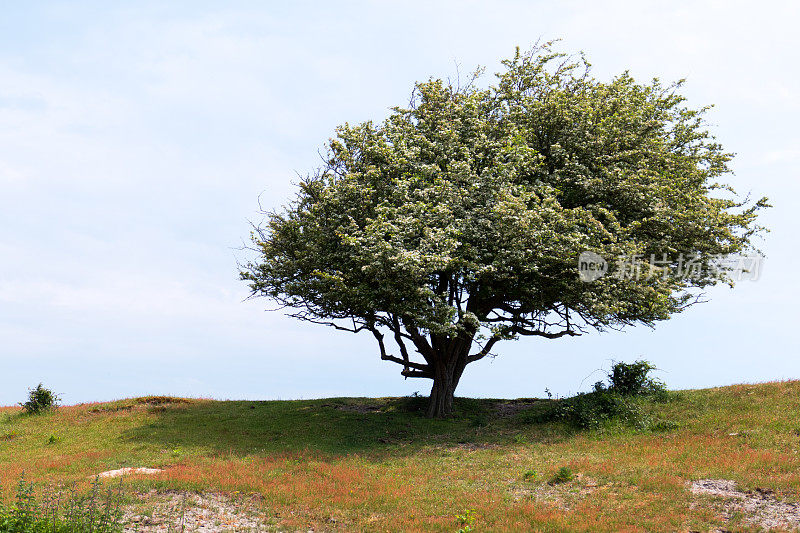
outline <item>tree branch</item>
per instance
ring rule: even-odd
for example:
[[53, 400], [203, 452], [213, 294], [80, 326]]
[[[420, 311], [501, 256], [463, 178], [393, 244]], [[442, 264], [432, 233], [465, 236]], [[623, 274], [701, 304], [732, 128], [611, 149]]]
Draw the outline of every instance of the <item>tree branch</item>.
[[538, 330], [526, 330], [515, 325], [511, 330], [512, 333], [527, 336], [539, 336], [551, 339], [556, 339], [565, 336], [580, 336], [580, 334], [572, 330], [564, 330], [554, 333]]
[[429, 367], [428, 365], [411, 362], [406, 355], [405, 359], [402, 359], [387, 353], [383, 339], [384, 335], [374, 326], [365, 326], [365, 328], [370, 330], [378, 342], [381, 355], [381, 359], [397, 363], [404, 366], [403, 372], [407, 372], [411, 368], [424, 372], [429, 372]]
[[492, 336], [486, 343], [483, 347], [478, 353], [468, 356], [466, 360], [467, 364], [481, 359], [490, 353], [491, 349], [495, 343], [502, 339], [500, 336]]
[[429, 371], [409, 370], [403, 370], [401, 373], [404, 377], [409, 378], [427, 378], [431, 379], [434, 377], [433, 372]]

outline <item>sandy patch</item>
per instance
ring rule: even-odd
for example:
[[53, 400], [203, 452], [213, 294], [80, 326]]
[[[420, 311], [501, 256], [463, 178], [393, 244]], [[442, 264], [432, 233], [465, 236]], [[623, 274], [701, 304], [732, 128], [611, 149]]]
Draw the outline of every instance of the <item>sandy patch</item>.
[[784, 502], [776, 498], [771, 491], [758, 489], [751, 491], [743, 491], [739, 489], [735, 481], [720, 479], [706, 479], [691, 482], [688, 489], [694, 494], [701, 494], [713, 496], [723, 499], [722, 514], [727, 520], [737, 513], [741, 513], [750, 524], [769, 530], [778, 528], [792, 530], [800, 528], [800, 504]]
[[154, 475], [163, 472], [163, 469], [142, 467], [136, 468], [127, 467], [119, 469], [107, 471], [98, 474], [97, 476], [101, 478], [113, 478], [130, 475]]
[[181, 491], [157, 492], [139, 493], [142, 503], [127, 507], [123, 517], [125, 533], [148, 533], [176, 531], [212, 533], [225, 532], [252, 532], [268, 530], [267, 516], [259, 507], [257, 500], [252, 497], [242, 497], [234, 498], [229, 495], [218, 493], [196, 493]]

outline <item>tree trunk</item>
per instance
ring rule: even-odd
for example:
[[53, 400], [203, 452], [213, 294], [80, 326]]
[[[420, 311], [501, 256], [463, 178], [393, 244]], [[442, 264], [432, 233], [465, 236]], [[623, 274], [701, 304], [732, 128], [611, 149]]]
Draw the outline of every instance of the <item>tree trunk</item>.
[[454, 398], [455, 386], [451, 379], [437, 377], [433, 379], [433, 384], [430, 395], [428, 408], [426, 414], [428, 418], [443, 418], [452, 414]]
[[466, 365], [466, 354], [459, 354], [454, 358], [447, 362], [439, 360], [436, 365], [434, 375], [432, 388], [430, 393], [428, 409], [426, 414], [428, 418], [443, 418], [453, 414], [454, 404], [454, 393], [458, 383]]

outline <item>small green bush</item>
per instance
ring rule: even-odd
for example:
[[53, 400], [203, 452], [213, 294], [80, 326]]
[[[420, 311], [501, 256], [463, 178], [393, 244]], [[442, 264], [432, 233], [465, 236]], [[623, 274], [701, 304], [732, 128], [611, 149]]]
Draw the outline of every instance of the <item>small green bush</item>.
[[534, 470], [526, 470], [523, 475], [523, 479], [527, 481], [537, 481], [540, 479], [540, 475], [538, 471]]
[[590, 393], [581, 393], [573, 397], [550, 401], [543, 401], [519, 415], [518, 420], [523, 423], [535, 423], [561, 421], [579, 429], [597, 429], [612, 423], [620, 424], [638, 429], [652, 429], [656, 431], [666, 431], [675, 427], [666, 421], [652, 421], [641, 408], [640, 396], [659, 401], [665, 401], [668, 395], [664, 384], [650, 377], [649, 373], [656, 368], [647, 361], [637, 361], [633, 363], [616, 363], [608, 375], [609, 385], [597, 381]]
[[566, 421], [572, 425], [581, 429], [595, 429], [612, 420], [636, 427], [640, 427], [644, 425], [643, 417], [637, 404], [617, 393], [610, 390], [605, 390], [579, 395], [560, 401], [553, 415], [554, 419]]
[[27, 414], [40, 414], [57, 408], [60, 400], [59, 396], [50, 390], [44, 387], [40, 382], [35, 389], [29, 389], [29, 396], [27, 401], [19, 404]]
[[633, 363], [628, 363], [618, 362], [614, 364], [611, 371], [608, 375], [610, 384], [609, 389], [614, 391], [624, 396], [650, 394], [665, 390], [665, 385], [659, 381], [650, 377], [649, 373], [657, 368], [649, 362], [642, 360], [638, 360]]
[[565, 466], [560, 468], [553, 477], [550, 482], [550, 483], [554, 485], [568, 482], [574, 480], [574, 475], [571, 469]]

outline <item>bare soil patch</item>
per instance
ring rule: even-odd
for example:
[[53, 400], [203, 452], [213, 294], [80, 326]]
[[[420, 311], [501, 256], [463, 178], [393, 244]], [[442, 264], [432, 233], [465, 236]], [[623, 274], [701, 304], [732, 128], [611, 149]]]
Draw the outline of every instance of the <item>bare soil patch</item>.
[[613, 495], [615, 487], [610, 484], [603, 486], [599, 485], [596, 479], [578, 472], [572, 481], [565, 483], [560, 483], [528, 481], [509, 480], [509, 492], [514, 500], [532, 499], [546, 502], [562, 510], [570, 510], [579, 501], [598, 490], [605, 491]]
[[128, 467], [119, 469], [107, 471], [98, 474], [98, 477], [103, 478], [113, 478], [130, 475], [154, 475], [163, 472], [163, 469], [141, 467], [137, 468]]
[[163, 492], [151, 491], [147, 493], [138, 493], [141, 502], [127, 507], [124, 512], [124, 533], [148, 533], [176, 531], [212, 533], [223, 532], [255, 532], [267, 530], [269, 523], [266, 513], [262, 510], [256, 497], [233, 496], [220, 493], [197, 493], [182, 491]]
[[721, 513], [727, 519], [738, 513], [744, 515], [747, 522], [753, 525], [759, 526], [767, 530], [776, 529], [784, 529], [793, 530], [800, 529], [800, 504], [784, 502], [776, 498], [772, 491], [759, 489], [748, 491], [743, 491], [739, 489], [735, 481], [720, 479], [703, 479], [691, 483], [688, 488], [693, 494], [714, 496], [721, 499]]

